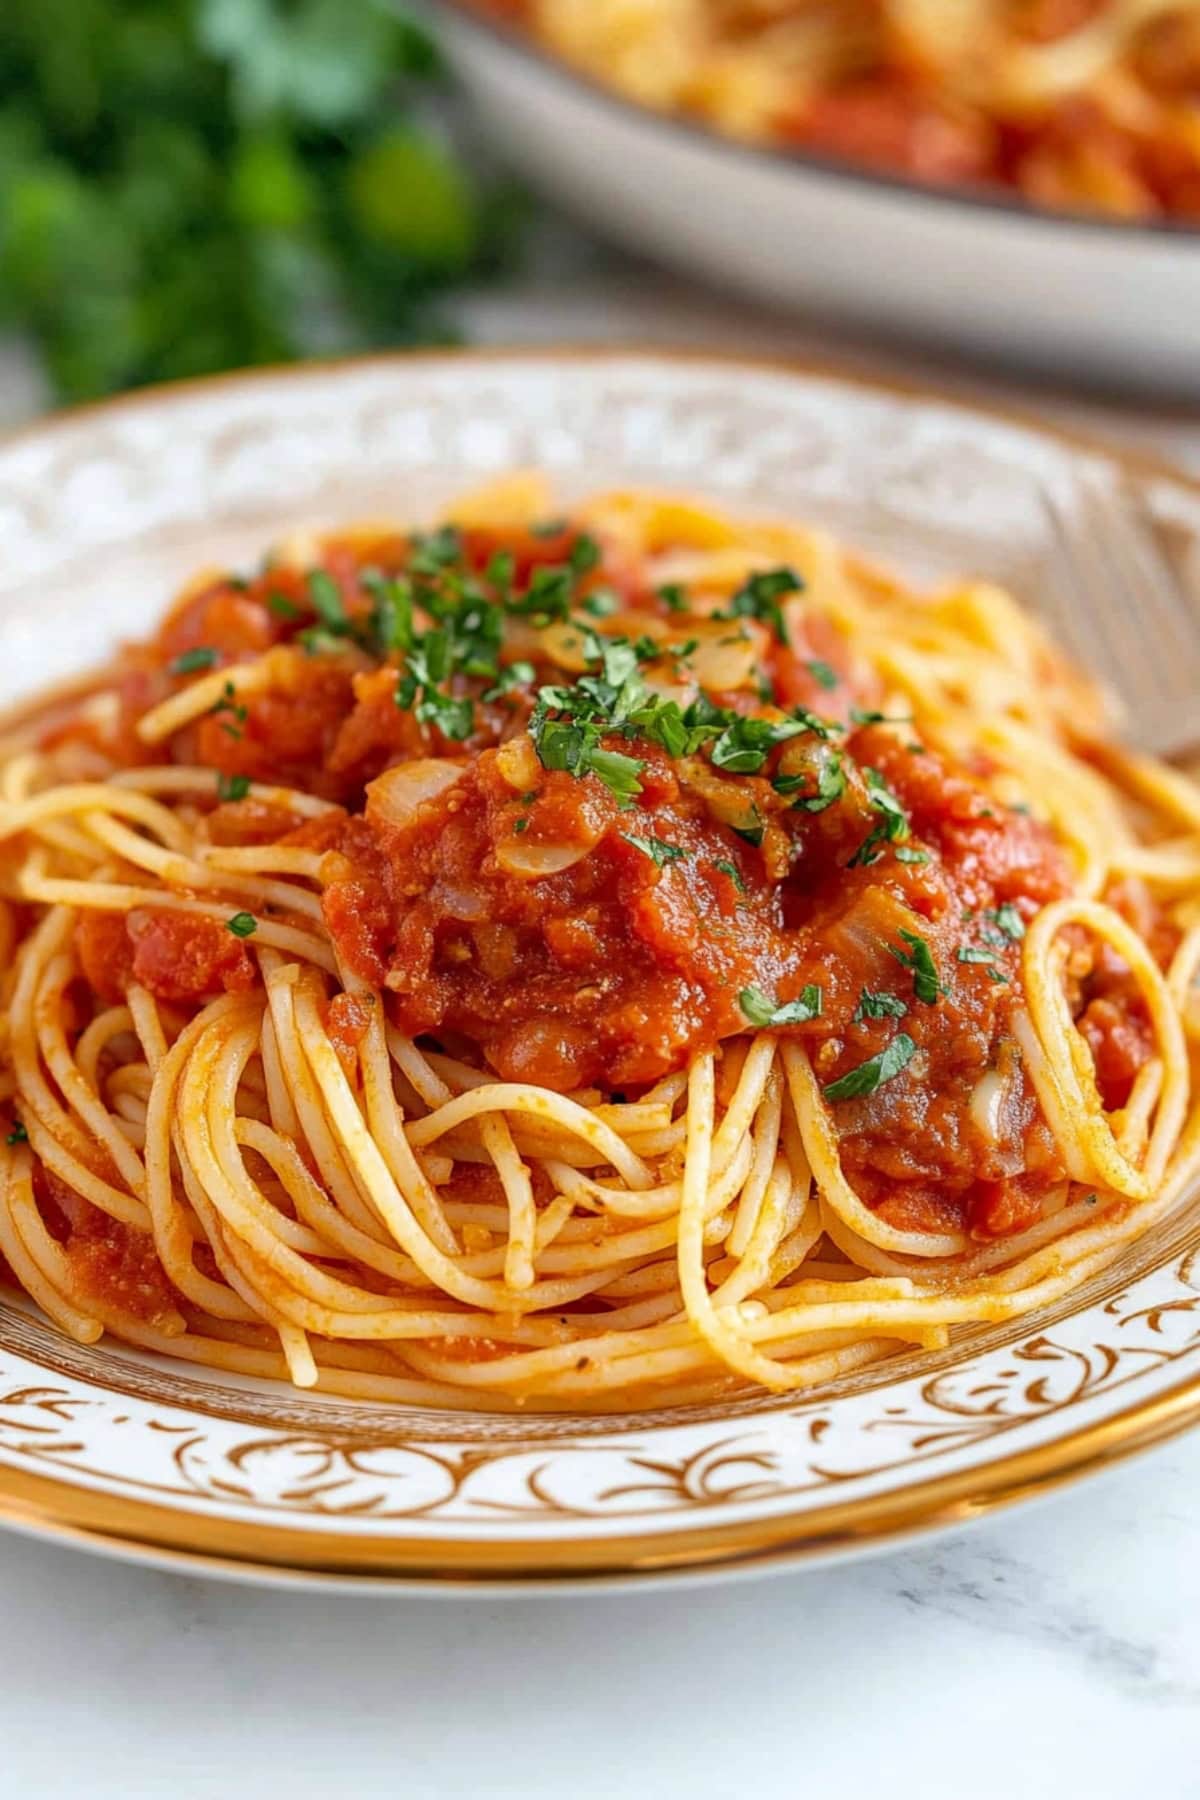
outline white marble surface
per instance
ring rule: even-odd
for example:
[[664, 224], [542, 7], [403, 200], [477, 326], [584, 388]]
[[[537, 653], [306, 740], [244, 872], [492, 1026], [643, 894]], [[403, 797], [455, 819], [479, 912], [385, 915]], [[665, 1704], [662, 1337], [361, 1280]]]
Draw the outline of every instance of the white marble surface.
[[[12, 1537], [0, 1537], [0, 1796], [203, 1796], [247, 1793], [486, 1800], [631, 1796], [887, 1796], [887, 1800], [1185, 1797], [1200, 1795], [1200, 1433], [1046, 1502], [883, 1558], [734, 1585], [581, 1598], [438, 1601], [252, 1591], [136, 1569]], [[533, 301], [528, 288], [482, 296], [464, 310], [471, 335], [499, 341], [625, 339], [812, 354], [830, 348], [856, 366], [913, 375], [1172, 454], [1200, 469], [1200, 420], [1099, 397], [1042, 392], [876, 352], [684, 294], [677, 284], [573, 249]], [[0, 356], [0, 424], [35, 408], [39, 389], [19, 351]]]
[[153, 1573], [11, 1538], [0, 1539], [4, 1651], [0, 1695], [0, 1791], [7, 1796], [209, 1796], [285, 1792], [299, 1800], [331, 1794], [515, 1800], [688, 1796], [690, 1800], [881, 1794], [892, 1800], [1122, 1800], [1134, 1794], [1177, 1800], [1200, 1791], [1200, 1436], [1039, 1505], [887, 1557], [736, 1584], [628, 1595], [495, 1600], [376, 1599], [252, 1590]]

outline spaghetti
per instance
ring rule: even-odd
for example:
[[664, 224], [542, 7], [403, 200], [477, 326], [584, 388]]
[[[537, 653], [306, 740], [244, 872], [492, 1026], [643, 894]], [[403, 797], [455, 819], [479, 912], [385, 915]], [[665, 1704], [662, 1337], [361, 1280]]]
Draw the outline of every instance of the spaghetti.
[[556, 55], [643, 105], [698, 118], [736, 137], [832, 155], [924, 183], [999, 187], [1042, 207], [1099, 213], [1120, 219], [1200, 218], [1200, 9], [1195, 0], [477, 0], [484, 10], [518, 22]]
[[746, 1383], [785, 1392], [1055, 1301], [1175, 1206], [1200, 1167], [1200, 1114], [1191, 1097], [1200, 1015], [1200, 793], [1181, 776], [1108, 743], [1098, 699], [1007, 595], [981, 583], [920, 595], [861, 563], [819, 532], [735, 521], [669, 496], [616, 493], [555, 519], [540, 481], [518, 476], [459, 504], [433, 532], [370, 527], [288, 544], [248, 577], [205, 573], [182, 594], [154, 639], [8, 720], [0, 744], [0, 935], [6, 948], [0, 1029], [0, 1267], [61, 1330], [85, 1344], [104, 1334], [205, 1365], [355, 1396], [452, 1407], [598, 1410], [693, 1400]]

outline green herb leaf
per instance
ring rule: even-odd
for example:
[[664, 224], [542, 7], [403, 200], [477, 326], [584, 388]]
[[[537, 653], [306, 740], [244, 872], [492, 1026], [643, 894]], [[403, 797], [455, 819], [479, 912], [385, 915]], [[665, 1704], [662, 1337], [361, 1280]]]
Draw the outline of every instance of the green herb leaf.
[[895, 849], [894, 853], [898, 861], [911, 865], [924, 865], [930, 863], [930, 856], [927, 851], [910, 845], [900, 844]]
[[1007, 902], [994, 909], [989, 910], [986, 915], [1006, 938], [1014, 942], [1022, 941], [1026, 934], [1026, 928], [1023, 918], [1013, 903]]
[[269, 609], [275, 616], [288, 621], [295, 620], [301, 616], [301, 609], [288, 597], [276, 591], [272, 591], [267, 596], [267, 605]]
[[839, 677], [837, 673], [829, 663], [820, 659], [808, 659], [805, 665], [815, 681], [826, 691], [831, 691], [839, 686]]
[[626, 840], [649, 858], [660, 869], [669, 863], [684, 860], [688, 853], [680, 846], [652, 836], [645, 836], [629, 833], [622, 833]]
[[908, 1010], [907, 1003], [898, 997], [886, 992], [876, 992], [865, 988], [861, 991], [855, 1011], [852, 1017], [852, 1023], [859, 1023], [866, 1019], [895, 1018], [905, 1017]]
[[914, 933], [902, 929], [898, 935], [911, 948], [907, 951], [891, 944], [885, 946], [889, 953], [913, 973], [914, 991], [917, 999], [925, 1004], [935, 1005], [944, 992], [932, 953], [926, 940]]
[[716, 859], [713, 866], [720, 872], [726, 875], [733, 883], [739, 894], [745, 895], [747, 891], [744, 881], [736, 865], [731, 861], [724, 859]]
[[866, 726], [883, 723], [912, 723], [912, 715], [887, 715], [880, 711], [874, 710], [865, 710], [853, 706], [850, 710], [851, 721], [858, 726]]
[[244, 940], [256, 933], [258, 922], [254, 915], [246, 911], [240, 911], [226, 921], [227, 929], [236, 937]]
[[317, 615], [326, 629], [337, 637], [349, 633], [350, 624], [340, 588], [326, 570], [317, 569], [309, 572], [306, 579], [307, 590]]
[[712, 614], [714, 618], [752, 617], [768, 624], [780, 642], [787, 646], [789, 640], [780, 602], [784, 597], [803, 590], [805, 584], [800, 576], [787, 566], [754, 574], [732, 596], [728, 609]]
[[995, 964], [995, 956], [991, 951], [968, 945], [958, 946], [955, 959], [961, 964], [965, 964], [989, 966]]
[[218, 799], [223, 802], [236, 802], [245, 799], [249, 793], [252, 784], [249, 776], [242, 774], [227, 774], [220, 771], [217, 776], [217, 791]]
[[743, 1013], [750, 1023], [761, 1028], [780, 1027], [805, 1023], [821, 1016], [823, 1005], [823, 990], [814, 983], [805, 986], [797, 999], [778, 1005], [755, 986], [744, 989], [739, 995], [739, 1004]]
[[577, 577], [588, 572], [598, 565], [601, 559], [601, 550], [597, 541], [588, 534], [581, 533], [576, 539], [569, 553], [569, 565]]
[[914, 1039], [902, 1032], [896, 1035], [884, 1050], [835, 1081], [826, 1085], [822, 1091], [828, 1100], [838, 1101], [868, 1096], [900, 1073], [912, 1059], [916, 1052]]
[[484, 702], [490, 702], [502, 697], [516, 688], [531, 685], [536, 678], [536, 671], [532, 663], [525, 661], [517, 661], [503, 667], [496, 683], [482, 695]]
[[13, 1147], [28, 1142], [28, 1134], [26, 1128], [22, 1122], [18, 1120], [13, 1123], [12, 1128], [6, 1136], [5, 1141], [8, 1147]]
[[187, 650], [175, 658], [168, 666], [168, 672], [172, 675], [178, 676], [212, 669], [217, 661], [218, 653], [216, 649], [202, 646]]

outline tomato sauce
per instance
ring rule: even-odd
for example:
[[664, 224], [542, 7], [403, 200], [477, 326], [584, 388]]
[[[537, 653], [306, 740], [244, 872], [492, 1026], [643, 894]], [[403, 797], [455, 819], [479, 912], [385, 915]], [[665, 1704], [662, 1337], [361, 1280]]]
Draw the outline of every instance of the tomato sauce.
[[[717, 765], [711, 740], [674, 751], [629, 726], [592, 747], [639, 771], [632, 785], [540, 761], [526, 732], [539, 688], [570, 680], [522, 616], [508, 619], [501, 659], [531, 658], [517, 681], [455, 671], [431, 704], [401, 697], [402, 657], [367, 649], [373, 571], [402, 572], [414, 546], [393, 536], [326, 550], [324, 612], [336, 622], [333, 644], [316, 642], [311, 583], [292, 570], [268, 569], [247, 582], [217, 582], [177, 607], [154, 647], [132, 652], [124, 706], [143, 708], [180, 687], [179, 657], [209, 652], [218, 669], [274, 651], [279, 678], [186, 726], [154, 753], [215, 770], [208, 829], [217, 843], [282, 842], [323, 852], [324, 919], [345, 966], [382, 992], [390, 1021], [517, 1082], [634, 1096], [699, 1052], [756, 1027], [785, 1030], [803, 1041], [836, 1116], [846, 1175], [870, 1207], [906, 1230], [965, 1229], [984, 1240], [1025, 1227], [1065, 1175], [1021, 1058], [1014, 1021], [1023, 1008], [1022, 937], [1037, 909], [1071, 889], [1070, 872], [1048, 828], [991, 798], [984, 768], [957, 767], [922, 744], [906, 721], [879, 719], [875, 683], [828, 621], [804, 617], [793, 636], [735, 617], [720, 643], [749, 644], [759, 660], [755, 687], [708, 694], [707, 703], [784, 730], [746, 770]], [[169, 1003], [194, 1003], [257, 981], [249, 948], [218, 922], [149, 908], [81, 916], [75, 936], [84, 977], [99, 998], [112, 1002], [135, 980]], [[567, 525], [540, 533], [463, 532], [454, 555], [472, 580], [501, 559], [516, 582], [578, 558], [578, 599], [619, 610], [589, 654], [669, 622], [669, 603], [615, 555], [588, 573], [578, 534]], [[1127, 970], [1080, 935], [1071, 958], [1071, 999], [1107, 1106], [1122, 1106], [1152, 1047], [1150, 1026]], [[337, 995], [328, 1006], [329, 1035], [351, 1079], [370, 1009], [354, 995]], [[337, 803], [310, 821], [229, 787], [240, 776], [302, 789]], [[1137, 926], [1152, 943], [1157, 920], [1139, 916]], [[137, 719], [131, 711], [117, 726], [121, 744]], [[656, 639], [638, 654], [656, 667]]]

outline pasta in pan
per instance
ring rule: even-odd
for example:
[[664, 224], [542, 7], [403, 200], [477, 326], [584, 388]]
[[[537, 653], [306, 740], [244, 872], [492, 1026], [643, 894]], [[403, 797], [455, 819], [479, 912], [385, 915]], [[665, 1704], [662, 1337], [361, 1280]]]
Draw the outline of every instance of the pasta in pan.
[[988, 186], [1014, 192], [1036, 205], [1130, 219], [1200, 218], [1200, 9], [1193, 0], [478, 0], [484, 10], [520, 24], [554, 54], [641, 104], [702, 119], [739, 138], [823, 153], [933, 184]]

